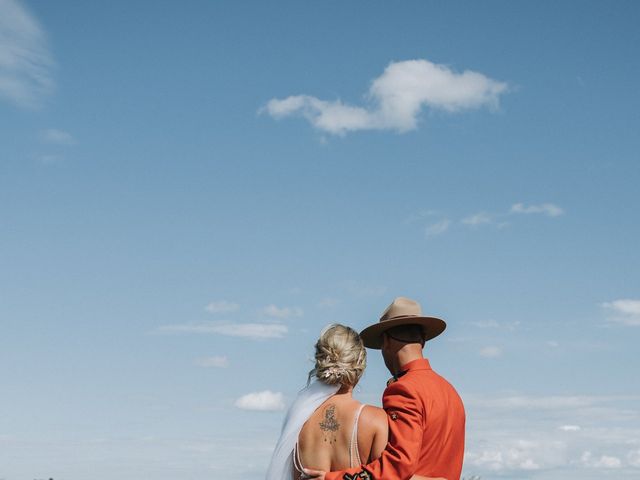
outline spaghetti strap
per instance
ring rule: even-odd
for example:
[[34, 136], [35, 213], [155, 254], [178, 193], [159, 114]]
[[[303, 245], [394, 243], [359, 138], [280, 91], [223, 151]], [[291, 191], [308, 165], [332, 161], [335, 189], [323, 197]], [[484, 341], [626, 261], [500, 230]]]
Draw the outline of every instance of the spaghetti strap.
[[304, 466], [303, 466], [301, 461], [298, 442], [296, 440], [296, 442], [293, 454], [293, 465], [296, 471], [301, 474], [304, 474]]
[[[358, 467], [362, 464], [357, 441], [358, 435], [358, 424], [360, 415], [362, 411], [366, 404], [361, 404], [356, 413], [353, 426], [351, 438], [349, 446], [349, 457], [350, 467]], [[357, 462], [354, 466], [354, 457]]]
[[[357, 410], [355, 415], [349, 446], [349, 467], [358, 467], [362, 465], [361, 458], [359, 453], [357, 437], [358, 439], [358, 428], [359, 418], [363, 409], [367, 405], [361, 404]], [[293, 452], [293, 466], [296, 471], [301, 474], [304, 474], [304, 467], [302, 463], [300, 453], [299, 444], [297, 440]]]

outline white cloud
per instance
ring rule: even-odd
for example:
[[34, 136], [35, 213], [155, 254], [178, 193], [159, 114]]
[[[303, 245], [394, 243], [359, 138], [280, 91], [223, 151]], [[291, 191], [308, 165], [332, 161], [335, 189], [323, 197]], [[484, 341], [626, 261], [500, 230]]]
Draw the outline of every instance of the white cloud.
[[500, 329], [500, 330], [512, 332], [518, 329], [521, 324], [521, 321], [513, 321], [505, 322], [507, 321], [499, 322], [493, 319], [486, 320], [480, 320], [470, 321], [466, 323], [480, 329]]
[[434, 210], [423, 210], [415, 213], [411, 213], [404, 219], [404, 223], [409, 224], [422, 220], [428, 217], [432, 217], [437, 215], [441, 215], [441, 212]]
[[40, 135], [41, 139], [45, 142], [53, 144], [62, 145], [74, 145], [76, 142], [75, 138], [69, 133], [65, 131], [57, 129], [51, 128], [42, 131]]
[[208, 357], [197, 358], [195, 362], [197, 366], [208, 368], [225, 368], [229, 366], [229, 362], [227, 356], [212, 356]]
[[531, 205], [527, 206], [521, 203], [517, 203], [512, 206], [510, 212], [517, 214], [543, 214], [552, 217], [556, 217], [564, 214], [564, 210], [561, 208], [551, 203], [546, 203], [538, 205]]
[[559, 430], [567, 432], [576, 432], [581, 430], [581, 427], [577, 425], [563, 425], [557, 428], [559, 429]]
[[451, 223], [449, 219], [444, 219], [440, 221], [425, 227], [425, 236], [428, 238], [440, 235], [444, 233], [449, 229]]
[[[517, 214], [542, 214], [551, 217], [556, 217], [564, 214], [563, 209], [553, 204], [549, 203], [538, 205], [531, 205], [527, 206], [521, 203], [515, 203], [507, 212], [490, 212], [482, 211], [457, 219], [452, 220], [445, 218], [437, 222], [432, 223], [425, 228], [425, 233], [427, 237], [439, 235], [447, 231], [454, 222], [458, 222], [463, 225], [474, 229], [483, 226], [490, 225], [498, 229], [502, 229], [510, 224], [503, 220], [510, 215]], [[406, 220], [405, 223], [410, 223], [439, 213], [433, 210], [413, 215]], [[439, 214], [444, 218], [444, 214]]]
[[240, 306], [237, 303], [229, 302], [225, 300], [220, 300], [222, 301], [217, 301], [211, 302], [205, 306], [205, 310], [210, 313], [214, 314], [221, 313], [228, 313], [233, 312], [238, 310]]
[[583, 465], [587, 467], [594, 468], [602, 468], [609, 469], [616, 468], [616, 469], [621, 467], [622, 463], [620, 459], [612, 456], [602, 455], [596, 458], [590, 451], [585, 451], [582, 455], [580, 460]]
[[40, 99], [51, 92], [55, 86], [50, 73], [54, 62], [48, 48], [45, 33], [37, 21], [19, 1], [13, 0], [0, 0], [0, 97], [22, 107], [34, 107], [38, 105]]
[[616, 300], [610, 303], [604, 303], [605, 307], [611, 308], [615, 310], [619, 313], [627, 315], [632, 315], [636, 316], [640, 315], [640, 300], [620, 299], [622, 300]]
[[218, 334], [227, 336], [248, 338], [255, 339], [263, 339], [282, 338], [288, 331], [287, 325], [277, 324], [249, 323], [213, 322], [202, 322], [202, 323], [167, 325], [158, 328], [159, 333], [188, 333], [211, 334]]
[[635, 478], [634, 461], [640, 462], [640, 429], [637, 396], [569, 396], [481, 395], [463, 394], [467, 415], [467, 439], [465, 451], [464, 476], [478, 475], [483, 478], [509, 478], [545, 480], [590, 478], [598, 472], [615, 472], [615, 478]]
[[263, 308], [262, 311], [263, 314], [270, 317], [283, 319], [293, 317], [301, 317], [304, 313], [302, 309], [298, 307], [278, 307], [272, 304]]
[[496, 346], [486, 346], [479, 351], [480, 356], [487, 358], [496, 358], [501, 356], [502, 354], [502, 349]]
[[473, 215], [466, 217], [461, 220], [462, 223], [469, 226], [476, 227], [483, 225], [492, 223], [493, 219], [491, 215], [485, 212], [480, 212]]
[[424, 59], [391, 62], [381, 76], [373, 80], [367, 96], [372, 105], [364, 107], [348, 105], [339, 100], [327, 101], [308, 95], [298, 95], [280, 99], [271, 99], [262, 110], [275, 118], [280, 118], [294, 115], [303, 117], [316, 128], [332, 134], [343, 135], [349, 131], [366, 130], [392, 130], [403, 132], [417, 128], [419, 114], [424, 107], [451, 112], [483, 107], [498, 108], [500, 95], [507, 91], [507, 84], [493, 80], [480, 73], [467, 70], [462, 73], [456, 73], [445, 65], [436, 64]]
[[640, 300], [630, 299], [620, 299], [610, 302], [602, 303], [602, 307], [606, 309], [609, 313], [608, 318], [609, 321], [618, 323], [629, 326], [640, 326]]
[[524, 439], [503, 439], [490, 446], [480, 450], [470, 449], [465, 455], [465, 464], [488, 471], [496, 472], [507, 470], [526, 471], [539, 470], [544, 464], [545, 468], [549, 465], [558, 464], [562, 461], [562, 445], [557, 442], [548, 441], [544, 442]]
[[500, 328], [500, 324], [495, 320], [491, 319], [489, 320], [482, 320], [470, 322], [470, 324], [479, 328]]
[[277, 411], [285, 409], [283, 394], [278, 392], [273, 392], [269, 390], [265, 390], [265, 391], [250, 393], [238, 398], [235, 403], [235, 406], [241, 409], [247, 410], [266, 411]]

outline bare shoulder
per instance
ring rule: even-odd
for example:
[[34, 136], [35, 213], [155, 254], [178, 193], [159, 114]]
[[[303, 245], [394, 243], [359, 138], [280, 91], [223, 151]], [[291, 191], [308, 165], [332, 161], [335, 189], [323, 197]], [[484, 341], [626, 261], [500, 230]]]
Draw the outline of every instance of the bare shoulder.
[[371, 405], [365, 405], [362, 411], [360, 418], [360, 424], [362, 428], [367, 426], [373, 430], [387, 429], [388, 421], [386, 412], [381, 408]]
[[361, 454], [363, 458], [366, 457], [369, 462], [379, 457], [384, 449], [388, 441], [388, 421], [386, 412], [381, 408], [369, 405], [365, 405], [360, 416], [358, 440], [360, 444], [359, 448], [364, 446], [364, 450]]

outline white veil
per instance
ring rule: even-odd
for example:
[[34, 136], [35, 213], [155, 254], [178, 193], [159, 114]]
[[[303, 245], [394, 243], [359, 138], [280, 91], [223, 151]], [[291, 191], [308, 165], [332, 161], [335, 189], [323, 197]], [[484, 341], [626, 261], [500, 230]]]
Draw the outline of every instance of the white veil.
[[327, 385], [314, 378], [305, 388], [301, 390], [286, 415], [280, 437], [276, 445], [266, 476], [266, 480], [291, 480], [293, 469], [293, 451], [300, 432], [304, 424], [314, 411], [326, 400], [337, 392], [341, 385]]

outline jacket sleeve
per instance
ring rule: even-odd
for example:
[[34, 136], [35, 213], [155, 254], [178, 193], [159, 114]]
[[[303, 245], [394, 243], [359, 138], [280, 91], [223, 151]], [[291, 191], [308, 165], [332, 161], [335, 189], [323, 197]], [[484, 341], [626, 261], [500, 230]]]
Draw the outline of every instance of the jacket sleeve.
[[354, 480], [359, 479], [392, 480], [408, 480], [416, 471], [422, 444], [424, 419], [424, 413], [420, 402], [415, 395], [401, 380], [390, 385], [385, 391], [383, 397], [383, 406], [388, 416], [389, 430], [389, 441], [380, 458], [360, 467], [338, 472], [328, 472], [325, 477], [326, 480]]

